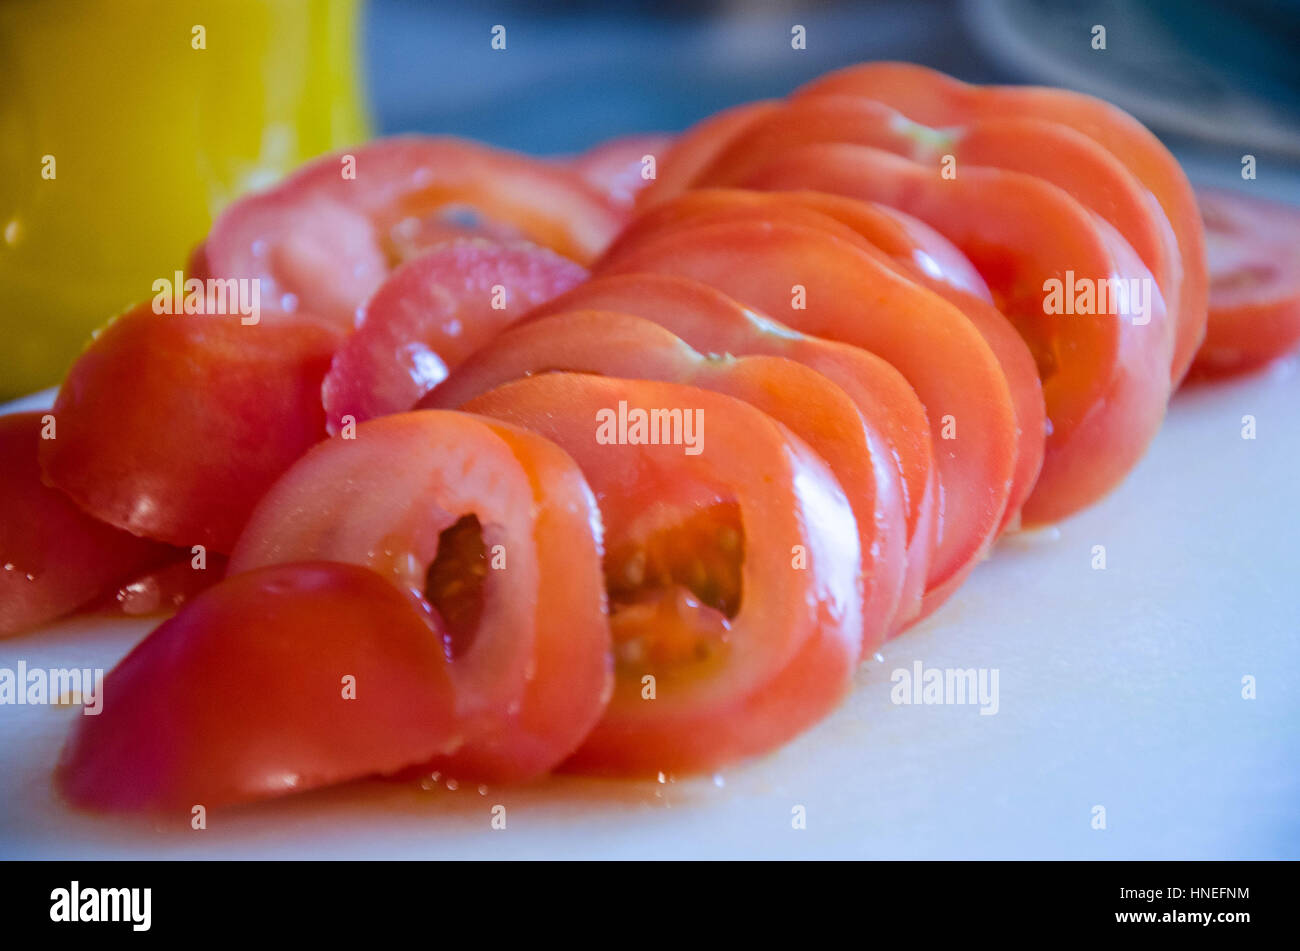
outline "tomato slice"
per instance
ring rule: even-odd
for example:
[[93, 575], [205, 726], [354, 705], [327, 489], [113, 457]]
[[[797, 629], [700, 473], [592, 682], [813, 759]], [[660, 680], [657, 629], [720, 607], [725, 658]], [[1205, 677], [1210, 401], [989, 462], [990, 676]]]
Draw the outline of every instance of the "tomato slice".
[[[667, 154], [674, 142], [673, 136], [665, 134], [635, 134], [615, 138], [599, 144], [571, 160], [569, 166], [590, 186], [605, 196], [617, 207], [630, 208], [634, 205], [638, 194], [656, 179], [658, 168], [658, 160]], [[647, 157], [654, 159], [654, 175], [649, 174], [650, 164], [645, 161]]]
[[[1037, 360], [1050, 425], [1040, 477], [1021, 514], [1026, 525], [1060, 520], [1097, 500], [1117, 484], [1138, 461], [1161, 424], [1168, 395], [1173, 333], [1154, 279], [1115, 230], [1056, 187], [1034, 177], [998, 169], [965, 167], [954, 180], [943, 180], [926, 167], [883, 151], [855, 145], [823, 144], [785, 151], [756, 174], [753, 184], [771, 189], [811, 188], [895, 205], [939, 230], [971, 259], [992, 289], [999, 310], [1012, 320]], [[1092, 289], [1094, 305], [1099, 288], [1121, 287], [1138, 295], [1108, 294], [1108, 313], [1073, 313], [1077, 286]], [[1053, 283], [1061, 288], [1059, 314], [1049, 311]]]
[[[747, 304], [786, 320], [797, 329], [866, 348], [892, 363], [916, 390], [930, 418], [940, 493], [940, 533], [928, 568], [927, 600], [938, 604], [965, 576], [993, 542], [1008, 499], [1016, 458], [1016, 426], [1008, 385], [993, 353], [976, 329], [960, 312], [932, 293], [912, 283], [859, 248], [823, 230], [779, 222], [719, 223], [681, 229], [641, 246], [614, 265], [616, 271], [658, 271], [700, 280]], [[955, 438], [942, 438], [943, 427]]]
[[228, 317], [155, 315], [146, 303], [115, 319], [103, 329], [70, 370], [52, 410], [57, 419], [58, 438], [41, 444], [41, 462], [46, 478], [95, 517], [132, 533], [186, 547], [199, 543], [216, 552], [228, 552], [258, 498], [297, 457], [325, 434], [320, 386], [341, 334], [328, 326], [301, 321], [247, 325]]
[[365, 305], [358, 328], [336, 353], [322, 390], [329, 432], [338, 433], [343, 417], [351, 414], [355, 422], [409, 409], [468, 355], [531, 308], [580, 283], [587, 274], [582, 267], [548, 249], [521, 242], [503, 244], [483, 239], [458, 239], [439, 246], [397, 268]]
[[[467, 404], [466, 409], [527, 427], [557, 442], [581, 467], [598, 499], [606, 533], [606, 563], [615, 645], [615, 689], [607, 712], [565, 768], [590, 772], [643, 775], [709, 768], [769, 750], [823, 717], [847, 691], [860, 647], [860, 561], [852, 511], [830, 471], [796, 436], [759, 410], [730, 396], [676, 384], [552, 372], [505, 385]], [[696, 455], [670, 434], [649, 445], [633, 411], [674, 410], [690, 413], [702, 442]]]
[[1222, 376], [1252, 370], [1294, 349], [1300, 341], [1300, 208], [1247, 196], [1239, 192], [1199, 187], [1197, 193], [1205, 223], [1209, 255], [1210, 279], [1210, 319], [1205, 341], [1196, 357], [1194, 375], [1206, 377]]
[[[456, 139], [407, 136], [376, 141], [344, 155], [329, 155], [308, 164], [275, 188], [237, 201], [218, 217], [204, 245], [207, 272], [216, 277], [259, 279], [263, 316], [301, 312], [352, 328], [359, 306], [380, 286], [390, 270], [412, 255], [452, 236], [473, 233], [489, 237], [523, 237], [582, 263], [601, 252], [621, 225], [621, 213], [572, 171], [558, 165]], [[498, 222], [509, 226], [504, 235], [496, 227]]]
[[779, 107], [776, 101], [758, 101], [730, 107], [707, 117], [688, 129], [676, 138], [671, 149], [658, 164], [656, 180], [638, 195], [637, 207], [643, 210], [674, 197], [688, 188], [698, 174], [733, 136], [761, 116]]
[[105, 678], [100, 713], [79, 717], [61, 755], [57, 776], [60, 791], [74, 804], [88, 809], [190, 813], [195, 804], [210, 808], [279, 796], [370, 775], [390, 773], [455, 747], [459, 731], [447, 661], [438, 630], [383, 578], [356, 566], [321, 562], [279, 565], [232, 577], [203, 593], [149, 635]]
[[425, 398], [421, 406], [454, 408], [504, 383], [546, 371], [568, 371], [682, 383], [732, 395], [760, 409], [792, 430], [829, 466], [851, 504], [858, 527], [864, 586], [863, 651], [874, 651], [894, 621], [904, 576], [906, 535], [904, 505], [897, 468], [887, 456], [884, 440], [845, 391], [811, 368], [780, 357], [762, 356], [706, 358], [666, 329], [640, 317], [609, 311], [574, 311], [530, 321], [505, 332]]
[[[0, 416], [0, 495], [6, 506], [0, 521], [0, 637], [31, 629], [73, 611], [134, 575], [169, 558], [172, 550], [100, 522], [77, 508], [63, 493], [43, 483], [37, 456], [44, 431], [49, 432], [40, 411]], [[52, 435], [58, 437], [57, 419]]]
[[1045, 409], [1041, 385], [1031, 352], [1006, 318], [992, 306], [990, 291], [961, 252], [926, 225], [894, 209], [822, 192], [755, 192], [732, 189], [701, 189], [687, 192], [648, 211], [627, 228], [596, 265], [598, 269], [617, 268], [617, 262], [640, 245], [691, 223], [776, 220], [819, 228], [851, 242], [889, 268], [941, 296], [965, 313], [995, 353], [1009, 385], [1019, 433], [1015, 474], [1001, 528], [1015, 522], [1041, 471], [1045, 448]]
[[254, 514], [230, 561], [231, 573], [279, 562], [321, 558], [367, 565], [449, 629], [449, 648], [466, 744], [427, 767], [463, 781], [502, 782], [523, 780], [545, 773], [576, 748], [603, 711], [610, 687], [610, 638], [601, 572], [600, 519], [594, 498], [572, 460], [545, 439], [500, 423], [459, 413], [428, 411], [383, 417], [358, 426], [355, 439], [336, 437], [310, 451], [270, 490]]
[[1178, 332], [1170, 367], [1174, 388], [1182, 380], [1206, 331], [1208, 286], [1205, 237], [1193, 190], [1179, 162], [1147, 128], [1121, 109], [1096, 98], [1068, 90], [1030, 86], [972, 86], [925, 67], [904, 63], [874, 62], [832, 72], [797, 90], [791, 98], [847, 94], [886, 103], [911, 119], [933, 127], [963, 125], [978, 119], [1005, 120], [1039, 120], [1064, 125], [1092, 139], [1113, 155], [1148, 189], [1163, 211], [1176, 239], [1182, 273], [1177, 278], [1176, 310], [1171, 309]]
[[[868, 427], [868, 439], [872, 458], [896, 466], [906, 514], [907, 542], [906, 565], [893, 632], [919, 617], [931, 550], [937, 533], [937, 489], [929, 423], [924, 408], [911, 386], [891, 364], [862, 348], [803, 334], [746, 308], [710, 286], [670, 274], [634, 273], [596, 277], [530, 313], [527, 321], [573, 310], [612, 310], [643, 317], [664, 327], [702, 353], [779, 356], [802, 363], [831, 380], [851, 398]], [[883, 548], [880, 558], [889, 560], [889, 548]]]
[[915, 160], [936, 170], [948, 155], [957, 162], [954, 171], [969, 165], [1001, 168], [1035, 175], [1058, 186], [1117, 228], [1152, 272], [1164, 295], [1167, 309], [1177, 315], [1181, 268], [1176, 239], [1166, 217], [1144, 186], [1117, 158], [1090, 138], [1066, 126], [1033, 118], [977, 119], [968, 125], [939, 130], [913, 121], [883, 103], [851, 96], [804, 96], [757, 120], [740, 133], [697, 178], [696, 186], [732, 185], [743, 181], [775, 154], [799, 145], [833, 142], [874, 146]]

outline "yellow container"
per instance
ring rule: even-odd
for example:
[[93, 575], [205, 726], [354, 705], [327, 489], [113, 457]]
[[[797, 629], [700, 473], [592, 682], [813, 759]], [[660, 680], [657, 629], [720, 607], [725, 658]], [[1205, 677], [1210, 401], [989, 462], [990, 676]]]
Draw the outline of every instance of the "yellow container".
[[310, 156], [365, 139], [367, 129], [357, 77], [358, 0], [3, 0], [0, 4], [0, 316], [0, 399], [55, 385], [95, 328], [136, 300], [149, 296], [153, 280], [179, 269], [220, 208], [241, 192], [270, 183]]

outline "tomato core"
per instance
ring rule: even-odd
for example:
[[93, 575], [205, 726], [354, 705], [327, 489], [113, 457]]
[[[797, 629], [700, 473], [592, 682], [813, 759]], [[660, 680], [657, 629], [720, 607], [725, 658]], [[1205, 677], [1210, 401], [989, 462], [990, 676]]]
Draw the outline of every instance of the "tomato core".
[[731, 622], [740, 609], [745, 541], [739, 506], [734, 500], [714, 503], [683, 517], [665, 518], [656, 512], [656, 524], [643, 532], [633, 532], [614, 543], [604, 562], [617, 669], [642, 675], [649, 670], [656, 674], [702, 672], [702, 668], [723, 662], [727, 653]]
[[475, 640], [483, 610], [485, 581], [488, 568], [487, 547], [484, 540], [482, 527], [476, 515], [470, 514], [462, 517], [440, 533], [436, 556], [427, 570], [424, 597], [444, 621], [448, 648], [453, 659], [463, 655]]

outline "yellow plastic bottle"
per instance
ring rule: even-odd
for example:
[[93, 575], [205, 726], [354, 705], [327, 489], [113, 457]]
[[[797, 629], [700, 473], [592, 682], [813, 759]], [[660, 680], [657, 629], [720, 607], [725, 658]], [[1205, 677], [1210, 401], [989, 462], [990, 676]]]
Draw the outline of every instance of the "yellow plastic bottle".
[[189, 250], [205, 235], [214, 213], [243, 191], [270, 183], [309, 157], [365, 138], [367, 130], [357, 77], [359, 0], [6, 0], [0, 3], [0, 315], [0, 401], [56, 384], [93, 330], [129, 304], [150, 295], [153, 280], [183, 266]]

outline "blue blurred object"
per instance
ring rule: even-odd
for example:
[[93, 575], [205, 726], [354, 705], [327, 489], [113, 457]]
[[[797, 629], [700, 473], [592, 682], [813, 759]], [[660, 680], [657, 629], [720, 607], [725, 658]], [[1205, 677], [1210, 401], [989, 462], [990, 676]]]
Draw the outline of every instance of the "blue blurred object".
[[[399, 0], [371, 0], [366, 41], [370, 89], [379, 130], [436, 132], [469, 136], [498, 145], [542, 154], [578, 151], [620, 133], [680, 130], [713, 112], [739, 102], [782, 95], [825, 71], [869, 59], [912, 59], [978, 82], [998, 78], [971, 46], [958, 7], [947, 2], [813, 3], [503, 3], [483, 12], [476, 5], [430, 4]], [[490, 48], [492, 26], [506, 26], [506, 50]], [[805, 26], [807, 49], [792, 49], [792, 27]]]
[[[776, 97], [829, 70], [868, 60], [897, 59], [928, 65], [970, 82], [1032, 82], [1075, 88], [1109, 100], [1130, 111], [1165, 139], [1196, 180], [1229, 185], [1238, 177], [1242, 153], [1260, 155], [1262, 192], [1296, 202], [1300, 193], [1300, 0], [1141, 0], [884, 0], [880, 2], [598, 2], [464, 4], [369, 0], [365, 41], [371, 97], [378, 130], [455, 134], [537, 154], [574, 153], [615, 135], [677, 130], [737, 102]], [[792, 49], [791, 32], [796, 23], [806, 29], [806, 49]], [[1106, 26], [1106, 50], [1093, 49], [1092, 34], [1095, 25]], [[506, 49], [491, 49], [492, 29], [506, 27]]]

